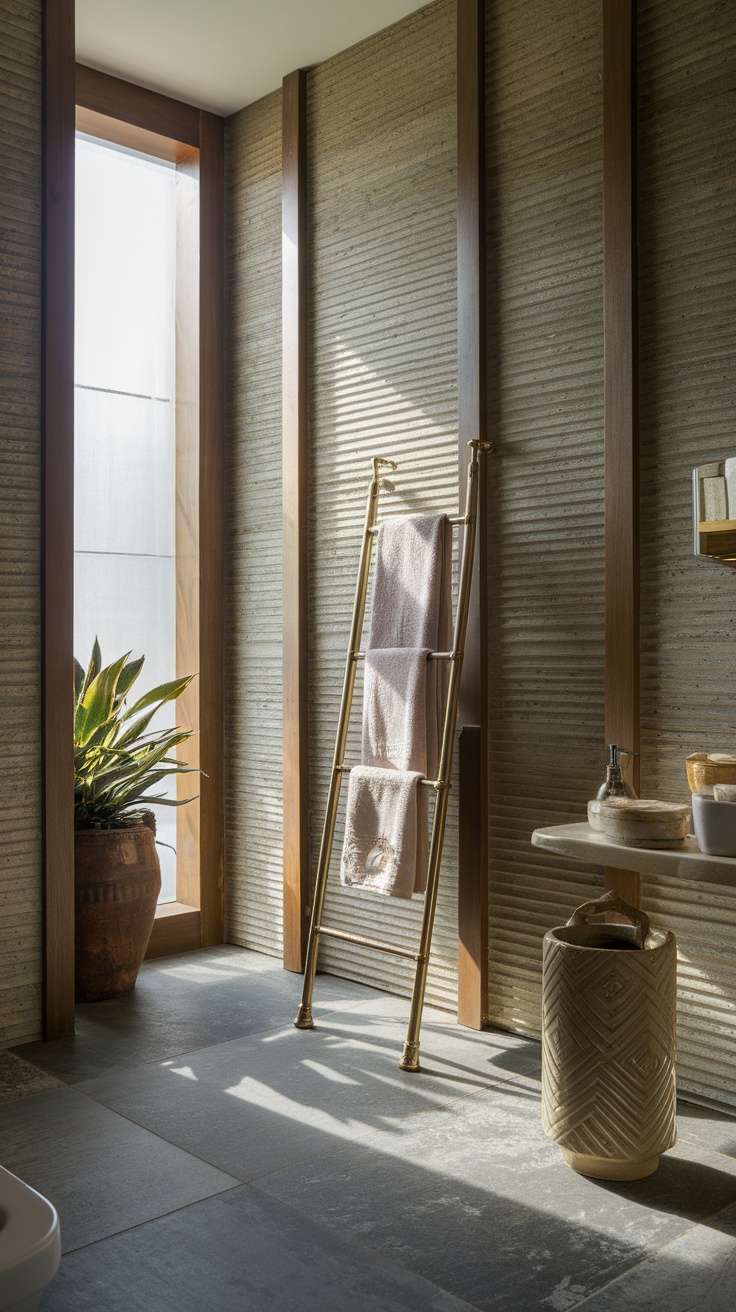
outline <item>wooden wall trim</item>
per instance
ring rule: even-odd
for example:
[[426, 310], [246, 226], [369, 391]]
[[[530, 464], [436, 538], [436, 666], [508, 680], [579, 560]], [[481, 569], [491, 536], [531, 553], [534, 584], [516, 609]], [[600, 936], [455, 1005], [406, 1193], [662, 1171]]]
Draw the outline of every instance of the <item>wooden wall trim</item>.
[[283, 586], [283, 840], [284, 880], [283, 903], [283, 967], [298, 972], [304, 970], [308, 932], [309, 886], [308, 664], [308, 583], [307, 474], [308, 470], [307, 329], [306, 99], [307, 71], [297, 69], [283, 79], [282, 140], [282, 352]]
[[74, 0], [58, 0], [44, 5], [43, 61], [42, 437], [43, 451], [42, 495], [43, 645], [43, 804], [44, 952], [43, 1031], [48, 1040], [74, 1034], [74, 919], [73, 610], [74, 384], [74, 274], [75, 46]]
[[[475, 568], [459, 710], [460, 736], [458, 934], [458, 1023], [480, 1029], [485, 1024], [488, 1005], [488, 939], [487, 616], [485, 459], [481, 461]], [[484, 0], [457, 0], [457, 134], [458, 385], [459, 473], [461, 507], [464, 502], [470, 439], [486, 437], [486, 355], [485, 176]]]
[[200, 463], [199, 518], [200, 576], [199, 593], [200, 637], [200, 673], [199, 677], [201, 786], [200, 793], [200, 898], [202, 947], [222, 943], [224, 935], [224, 684], [223, 558], [224, 406], [224, 119], [201, 111], [199, 131], [200, 165]]
[[76, 103], [83, 108], [136, 126], [147, 131], [193, 147], [199, 147], [200, 111], [193, 106], [81, 64], [76, 64]]
[[[606, 743], [616, 742], [638, 753], [640, 745], [639, 606], [639, 458], [638, 403], [636, 117], [636, 0], [603, 0], [604, 375], [605, 497], [605, 727]], [[605, 886], [616, 888], [627, 900], [639, 903], [639, 875], [608, 869]], [[638, 792], [639, 756], [633, 762], [632, 780]]]

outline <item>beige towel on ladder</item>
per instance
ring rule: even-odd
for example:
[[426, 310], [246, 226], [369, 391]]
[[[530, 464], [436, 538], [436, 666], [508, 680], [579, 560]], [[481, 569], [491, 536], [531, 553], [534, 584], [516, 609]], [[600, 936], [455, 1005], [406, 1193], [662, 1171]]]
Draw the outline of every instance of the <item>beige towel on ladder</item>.
[[428, 789], [419, 782], [424, 777], [436, 778], [447, 688], [448, 662], [428, 661], [429, 651], [450, 649], [452, 626], [451, 595], [452, 538], [447, 516], [412, 516], [383, 522], [379, 528], [370, 635], [366, 654], [363, 717], [362, 765], [352, 769], [349, 778], [345, 837], [341, 867], [341, 882], [406, 899], [426, 888], [428, 853]]
[[376, 562], [368, 649], [404, 648], [447, 650], [451, 640], [452, 624], [451, 597], [452, 534], [447, 515], [413, 515], [384, 521], [379, 527], [376, 546]]
[[423, 892], [426, 885], [428, 857], [426, 787], [422, 786], [420, 772], [362, 766], [356, 766], [350, 771], [346, 819], [346, 833], [341, 862], [341, 884], [409, 900], [415, 892]]
[[392, 648], [366, 651], [362, 738], [362, 764], [376, 767], [419, 771], [426, 776], [436, 770], [438, 753], [438, 728], [437, 681], [431, 675], [435, 662], [428, 662], [428, 649]]

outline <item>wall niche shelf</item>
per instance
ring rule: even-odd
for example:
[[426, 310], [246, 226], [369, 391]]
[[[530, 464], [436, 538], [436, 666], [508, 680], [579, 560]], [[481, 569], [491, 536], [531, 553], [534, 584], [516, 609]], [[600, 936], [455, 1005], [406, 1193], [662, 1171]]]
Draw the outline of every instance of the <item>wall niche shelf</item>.
[[726, 518], [729, 510], [733, 513], [734, 494], [736, 478], [733, 472], [733, 462], [729, 460], [729, 469], [727, 474], [725, 461], [712, 463], [693, 469], [693, 500], [694, 554], [713, 560], [732, 568], [736, 568], [736, 519]]
[[723, 521], [699, 521], [697, 527], [699, 542], [698, 554], [707, 556], [724, 564], [736, 568], [736, 520], [725, 520]]
[[538, 828], [532, 833], [531, 844], [541, 850], [601, 866], [636, 871], [642, 874], [662, 875], [690, 881], [736, 886], [736, 858], [710, 856], [701, 852], [694, 837], [688, 836], [680, 849], [645, 849], [611, 842], [606, 835], [592, 829], [586, 822]]

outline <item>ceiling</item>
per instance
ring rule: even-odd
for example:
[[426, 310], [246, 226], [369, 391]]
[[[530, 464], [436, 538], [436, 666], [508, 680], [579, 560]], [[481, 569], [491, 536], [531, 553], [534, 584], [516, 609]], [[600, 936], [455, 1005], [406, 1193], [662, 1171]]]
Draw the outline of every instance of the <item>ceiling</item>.
[[289, 71], [317, 64], [425, 5], [424, 0], [204, 0], [76, 0], [77, 60], [220, 114], [229, 114], [275, 90]]

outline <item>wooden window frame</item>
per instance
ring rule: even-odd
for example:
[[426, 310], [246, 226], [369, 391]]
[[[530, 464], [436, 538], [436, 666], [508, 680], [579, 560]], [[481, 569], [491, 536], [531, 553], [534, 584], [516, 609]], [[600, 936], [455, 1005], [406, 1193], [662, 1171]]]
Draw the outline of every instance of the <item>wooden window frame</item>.
[[[43, 476], [44, 644], [44, 1036], [51, 1039], [74, 1033], [74, 937], [72, 709], [73, 537], [74, 433], [73, 429], [74, 205], [75, 101], [81, 130], [184, 165], [199, 152], [199, 340], [198, 457], [195, 470], [199, 508], [196, 559], [199, 648], [198, 672], [200, 792], [199, 878], [178, 891], [179, 902], [159, 907], [147, 956], [153, 957], [221, 943], [224, 935], [223, 527], [224, 317], [224, 122], [221, 117], [75, 63], [73, 0], [46, 7], [44, 39], [44, 213], [43, 390], [44, 472]], [[186, 660], [186, 646], [177, 621], [177, 659]]]
[[[220, 117], [79, 64], [76, 69], [77, 130], [195, 169], [199, 177], [199, 286], [177, 273], [177, 307], [199, 301], [199, 343], [188, 340], [185, 315], [177, 315], [177, 481], [176, 498], [177, 674], [197, 669], [199, 676], [177, 704], [180, 721], [199, 730], [187, 746], [187, 759], [203, 769], [197, 785], [199, 799], [177, 813], [177, 844], [180, 855], [176, 902], [159, 905], [146, 957], [152, 958], [224, 941], [223, 814], [223, 578], [222, 508], [224, 383], [223, 355], [224, 237], [224, 123]], [[190, 386], [198, 363], [199, 385]], [[186, 216], [179, 217], [187, 241]], [[193, 405], [198, 422], [190, 423]]]
[[308, 365], [307, 342], [308, 306], [307, 146], [307, 72], [299, 68], [283, 78], [282, 117], [282, 394], [283, 612], [283, 961], [285, 969], [301, 973], [305, 967], [310, 909], [309, 830], [308, 661]]

